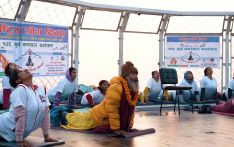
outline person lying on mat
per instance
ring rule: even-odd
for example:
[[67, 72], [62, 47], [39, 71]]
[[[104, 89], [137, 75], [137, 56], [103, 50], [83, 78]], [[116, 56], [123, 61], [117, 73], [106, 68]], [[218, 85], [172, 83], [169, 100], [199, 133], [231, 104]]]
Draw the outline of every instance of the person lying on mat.
[[179, 86], [188, 87], [192, 87], [191, 92], [192, 92], [192, 97], [191, 96], [190, 91], [186, 90], [181, 91], [179, 92], [182, 96], [183, 100], [180, 101], [183, 101], [188, 102], [188, 101], [193, 99], [191, 98], [195, 98], [197, 99], [195, 100], [200, 101], [199, 98], [198, 94], [199, 94], [198, 86], [197, 85], [196, 81], [194, 81], [193, 73], [190, 71], [186, 71], [184, 74], [184, 79], [177, 85]]
[[19, 66], [17, 64], [13, 63], [8, 63], [6, 67], [5, 68], [4, 73], [5, 71], [5, 76], [3, 77], [2, 82], [3, 94], [1, 95], [2, 97], [3, 105], [3, 109], [8, 109], [10, 105], [10, 95], [14, 88], [10, 85], [9, 79], [11, 71], [13, 71], [13, 70], [18, 68]]
[[[147, 85], [144, 90], [144, 101], [149, 102], [155, 102], [160, 100], [157, 98], [162, 96], [162, 89], [161, 85], [160, 76], [159, 72], [156, 70], [154, 71], [152, 71], [151, 76], [152, 74], [152, 78], [149, 79], [147, 83]], [[144, 102], [141, 99], [142, 103]]]
[[201, 101], [214, 100], [221, 97], [221, 94], [217, 92], [217, 83], [216, 79], [212, 76], [213, 74], [212, 68], [211, 67], [207, 67], [204, 71], [204, 76], [200, 82], [200, 86], [201, 90], [200, 99]]
[[111, 79], [110, 86], [107, 90], [105, 97], [101, 103], [93, 107], [89, 112], [85, 113], [76, 112], [70, 113], [62, 113], [62, 118], [66, 118], [67, 124], [61, 126], [66, 129], [77, 129], [82, 130], [93, 129], [97, 127], [108, 126], [112, 131], [121, 130], [130, 131], [133, 126], [134, 112], [135, 107], [138, 100], [139, 94], [138, 89], [139, 91], [138, 80], [138, 71], [136, 67], [132, 63], [128, 61], [128, 62], [121, 66], [121, 76], [115, 77]]
[[55, 107], [59, 106], [62, 100], [68, 100], [69, 98], [69, 103], [71, 106], [75, 106], [76, 104], [76, 100], [78, 89], [78, 85], [76, 81], [76, 77], [77, 71], [75, 68], [71, 67], [66, 71], [66, 77], [64, 79], [60, 80], [58, 84], [53, 88], [48, 91], [48, 96], [51, 103], [53, 103], [53, 107]]
[[102, 100], [104, 99], [106, 91], [109, 86], [109, 82], [105, 80], [101, 80], [99, 83], [99, 86], [93, 91], [89, 93], [84, 94], [81, 100], [81, 104], [85, 105], [89, 105], [93, 106], [98, 104], [101, 103]]
[[234, 98], [231, 99], [226, 102], [222, 101], [220, 101], [217, 105], [213, 106], [212, 107], [212, 111], [219, 112], [227, 113], [234, 114]]
[[22, 146], [32, 146], [28, 142], [24, 140], [33, 131], [41, 126], [44, 137], [45, 142], [53, 142], [58, 141], [49, 137], [49, 126], [50, 122], [49, 118], [49, 111], [48, 107], [50, 104], [46, 95], [46, 91], [45, 87], [41, 86], [33, 85], [32, 80], [32, 74], [28, 70], [24, 69], [15, 69], [11, 74], [10, 79], [10, 83], [13, 88], [15, 88], [10, 97], [11, 102], [9, 111], [4, 113], [0, 114], [0, 138], [2, 138], [9, 142], [16, 141], [17, 145], [21, 147]]

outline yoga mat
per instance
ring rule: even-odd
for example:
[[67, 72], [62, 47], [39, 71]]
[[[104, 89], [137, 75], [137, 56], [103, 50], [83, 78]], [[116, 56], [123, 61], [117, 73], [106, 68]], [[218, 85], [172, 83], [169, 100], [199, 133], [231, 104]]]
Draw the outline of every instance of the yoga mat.
[[[31, 143], [33, 147], [49, 147], [56, 146], [60, 145], [65, 144], [65, 141], [60, 140], [57, 142], [44, 142], [44, 138], [38, 137], [37, 137], [30, 136], [25, 139], [25, 140]], [[0, 141], [0, 147], [15, 147], [18, 145], [14, 142], [10, 142]]]
[[114, 133], [117, 135], [115, 137], [132, 138], [133, 137], [140, 136], [148, 134], [151, 134], [156, 132], [154, 128], [148, 128], [150, 129], [139, 130], [130, 132], [122, 133]]
[[114, 133], [96, 133], [92, 131], [94, 130], [76, 130], [68, 129], [64, 129], [60, 127], [53, 127], [50, 129], [61, 130], [74, 132], [83, 133], [94, 134], [98, 134], [111, 137], [117, 137], [126, 138], [130, 138], [138, 136], [146, 135], [147, 134], [151, 134], [156, 132], [154, 128], [151, 128], [142, 130], [138, 130], [130, 132], [118, 133], [112, 132]]
[[222, 115], [233, 116], [234, 118], [234, 114], [230, 113], [218, 112], [212, 111], [213, 113]]
[[106, 136], [113, 137], [117, 135], [113, 133], [96, 133], [92, 131], [94, 130], [83, 130], [69, 129], [65, 129], [61, 127], [55, 127], [53, 126], [49, 129], [57, 130], [61, 130], [73, 132], [81, 133], [94, 134], [98, 134]]

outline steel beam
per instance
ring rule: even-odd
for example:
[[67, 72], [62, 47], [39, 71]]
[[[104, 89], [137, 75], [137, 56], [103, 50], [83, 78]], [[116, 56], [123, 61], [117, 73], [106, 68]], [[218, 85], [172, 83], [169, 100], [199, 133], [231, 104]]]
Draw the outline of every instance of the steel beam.
[[165, 39], [165, 35], [167, 28], [169, 22], [170, 16], [166, 15], [164, 15], [161, 20], [158, 32], [159, 32], [159, 63], [158, 61], [159, 68], [163, 68], [165, 66], [164, 59], [164, 47]]
[[31, 3], [33, 1], [31, 0], [21, 0], [21, 1], [17, 10], [14, 20], [16, 21], [20, 21], [20, 22], [25, 20], [26, 17]]
[[121, 72], [121, 67], [123, 64], [124, 63], [123, 58], [123, 46], [124, 34], [123, 34], [126, 28], [128, 22], [129, 16], [130, 14], [128, 12], [124, 12], [121, 16], [120, 22], [118, 27], [119, 35], [119, 58], [118, 62], [119, 68], [118, 72], [119, 70], [119, 76]]

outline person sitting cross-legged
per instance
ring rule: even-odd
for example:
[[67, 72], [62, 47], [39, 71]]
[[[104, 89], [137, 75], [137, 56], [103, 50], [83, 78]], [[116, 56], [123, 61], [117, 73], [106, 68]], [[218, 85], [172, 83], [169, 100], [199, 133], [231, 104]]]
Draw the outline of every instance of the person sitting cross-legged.
[[160, 76], [159, 72], [156, 70], [151, 73], [152, 74], [152, 78], [149, 79], [147, 83], [147, 85], [144, 91], [144, 101], [149, 102], [156, 102], [160, 100], [158, 98], [160, 97], [161, 99], [162, 93], [162, 89], [161, 85]]

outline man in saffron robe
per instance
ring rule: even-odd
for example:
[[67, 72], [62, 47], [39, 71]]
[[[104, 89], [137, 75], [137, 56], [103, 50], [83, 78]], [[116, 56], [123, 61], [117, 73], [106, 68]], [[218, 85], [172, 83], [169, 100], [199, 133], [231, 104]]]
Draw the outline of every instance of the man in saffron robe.
[[66, 119], [67, 123], [66, 125], [60, 125], [66, 129], [74, 129], [83, 130], [99, 128], [103, 126], [107, 126], [111, 131], [115, 131], [119, 130], [130, 131], [133, 126], [134, 112], [135, 107], [138, 100], [139, 93], [138, 92], [139, 88], [138, 83], [138, 71], [136, 67], [132, 63], [128, 61], [121, 67], [121, 75], [117, 77], [112, 78], [110, 82], [110, 87], [106, 90], [106, 95], [102, 102], [91, 109], [89, 112], [85, 113], [76, 112], [72, 113], [62, 113], [62, 116]]

